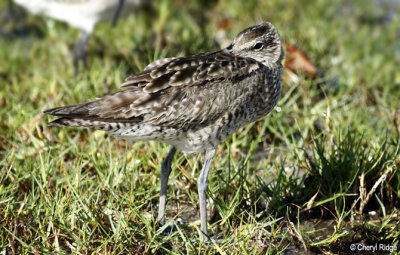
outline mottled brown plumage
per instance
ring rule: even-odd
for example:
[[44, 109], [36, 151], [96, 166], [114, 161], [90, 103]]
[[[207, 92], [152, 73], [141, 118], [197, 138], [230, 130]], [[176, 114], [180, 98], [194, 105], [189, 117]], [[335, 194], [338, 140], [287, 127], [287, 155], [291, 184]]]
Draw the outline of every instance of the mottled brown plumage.
[[207, 178], [210, 163], [218, 144], [242, 126], [268, 114], [276, 104], [281, 92], [280, 79], [282, 67], [283, 52], [279, 35], [275, 27], [269, 23], [263, 23], [247, 29], [238, 34], [230, 46], [219, 51], [186, 57], [161, 59], [151, 64], [142, 72], [127, 78], [122, 85], [123, 90], [87, 103], [56, 108], [45, 111], [45, 113], [62, 117], [50, 123], [49, 126], [83, 126], [102, 129], [116, 136], [135, 141], [142, 140], [155, 140], [171, 144], [173, 147], [163, 163], [161, 175], [162, 182], [160, 203], [159, 220], [164, 224], [165, 193], [172, 159], [177, 149], [188, 153], [206, 151], [206, 160], [199, 178], [200, 213], [203, 234], [207, 234], [205, 210], [205, 191], [208, 185]]

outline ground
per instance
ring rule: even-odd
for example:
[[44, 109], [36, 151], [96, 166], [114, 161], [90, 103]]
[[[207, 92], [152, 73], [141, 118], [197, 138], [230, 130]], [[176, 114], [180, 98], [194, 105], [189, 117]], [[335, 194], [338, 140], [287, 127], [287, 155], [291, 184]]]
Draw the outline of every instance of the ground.
[[[75, 77], [73, 72], [71, 52], [79, 31], [56, 21], [14, 10], [12, 14], [6, 12], [6, 1], [1, 2], [0, 58], [0, 253], [5, 254], [159, 254], [214, 253], [231, 254], [289, 254], [305, 252], [332, 254], [352, 254], [354, 249], [363, 254], [375, 248], [384, 255], [399, 248], [400, 228], [399, 204], [400, 190], [400, 46], [399, 3], [390, 0], [360, 1], [199, 1], [195, 3], [158, 0], [135, 14], [120, 20], [115, 29], [106, 23], [98, 25], [88, 45], [88, 68]], [[43, 109], [82, 102], [117, 90], [126, 76], [140, 71], [151, 61], [165, 57], [189, 55], [225, 47], [238, 32], [262, 21], [270, 21], [277, 27], [285, 43], [286, 57], [282, 96], [275, 110], [268, 116], [241, 129], [219, 147], [211, 167], [209, 192], [209, 228], [213, 236], [211, 244], [200, 243], [196, 180], [204, 155], [176, 155], [168, 189], [167, 222], [175, 227], [167, 236], [156, 222], [160, 178], [159, 167], [170, 146], [154, 142], [130, 143], [110, 137], [103, 132], [77, 128], [49, 129], [46, 124], [53, 118], [42, 115]]]

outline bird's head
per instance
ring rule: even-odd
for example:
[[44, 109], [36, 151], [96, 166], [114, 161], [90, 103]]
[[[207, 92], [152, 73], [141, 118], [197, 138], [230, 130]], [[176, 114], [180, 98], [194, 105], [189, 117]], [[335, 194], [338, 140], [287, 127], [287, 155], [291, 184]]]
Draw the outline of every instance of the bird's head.
[[268, 22], [263, 22], [263, 23], [248, 28], [239, 33], [233, 41], [231, 45], [225, 49], [231, 53], [238, 56], [251, 58], [265, 65], [270, 67], [280, 65], [284, 57], [284, 53], [282, 47], [280, 36], [275, 26]]

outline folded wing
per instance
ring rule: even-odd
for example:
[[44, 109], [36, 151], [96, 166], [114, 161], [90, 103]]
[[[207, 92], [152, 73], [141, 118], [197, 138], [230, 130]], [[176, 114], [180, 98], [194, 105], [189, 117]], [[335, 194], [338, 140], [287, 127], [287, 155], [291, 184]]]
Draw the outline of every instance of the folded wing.
[[235, 81], [242, 79], [250, 74], [259, 67], [259, 63], [252, 59], [233, 56], [222, 51], [207, 53], [189, 57], [165, 59], [150, 64], [144, 71], [133, 76], [128, 77], [122, 85], [123, 90], [100, 98], [94, 101], [82, 104], [56, 108], [45, 111], [45, 113], [66, 118], [110, 122], [139, 122], [151, 125], [166, 126], [184, 129], [199, 125], [206, 124], [217, 119], [225, 112], [241, 101], [240, 97], [245, 97], [248, 92], [244, 86], [232, 89], [227, 89], [228, 86], [235, 86]]

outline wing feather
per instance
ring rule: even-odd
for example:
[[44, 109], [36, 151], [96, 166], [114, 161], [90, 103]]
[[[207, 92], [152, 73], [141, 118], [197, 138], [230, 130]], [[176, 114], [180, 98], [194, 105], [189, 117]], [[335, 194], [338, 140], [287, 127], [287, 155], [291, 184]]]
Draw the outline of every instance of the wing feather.
[[239, 88], [234, 81], [253, 74], [255, 70], [262, 68], [261, 64], [252, 59], [235, 56], [222, 51], [188, 57], [164, 59], [152, 63], [141, 73], [128, 77], [122, 86], [125, 90], [108, 95], [91, 102], [77, 106], [60, 107], [56, 112], [52, 109], [46, 113], [58, 116], [107, 121], [138, 122], [153, 125], [159, 125], [172, 127], [187, 128], [213, 121], [220, 117], [243, 97], [250, 93], [244, 86]]

